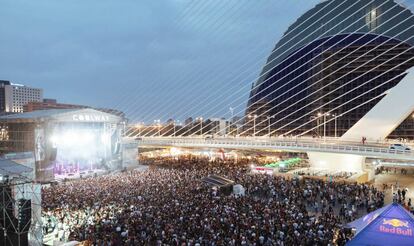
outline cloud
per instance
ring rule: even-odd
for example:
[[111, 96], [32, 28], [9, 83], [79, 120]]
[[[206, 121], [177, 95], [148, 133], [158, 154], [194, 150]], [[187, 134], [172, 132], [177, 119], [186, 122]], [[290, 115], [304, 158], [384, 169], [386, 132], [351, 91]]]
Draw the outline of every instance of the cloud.
[[243, 111], [250, 86], [255, 79], [276, 41], [294, 20], [318, 1], [230, 0], [217, 0], [201, 1], [179, 0], [172, 1], [134, 0], [113, 1], [105, 0], [41, 0], [35, 1], [10, 0], [1, 2], [0, 43], [0, 78], [45, 89], [45, 95], [65, 102], [117, 108], [126, 111], [130, 119], [150, 122], [154, 119], [178, 118], [183, 119], [189, 116], [225, 116], [230, 106], [237, 107], [235, 111]]

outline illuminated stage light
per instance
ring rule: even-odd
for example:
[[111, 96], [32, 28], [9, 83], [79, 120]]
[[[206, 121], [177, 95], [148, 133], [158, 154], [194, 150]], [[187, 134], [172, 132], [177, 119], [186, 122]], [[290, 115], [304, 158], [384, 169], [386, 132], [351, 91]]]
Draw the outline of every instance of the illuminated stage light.
[[101, 136], [101, 140], [103, 144], [107, 145], [110, 144], [110, 135], [108, 134], [102, 134]]
[[69, 131], [65, 133], [64, 132], [62, 142], [66, 145], [73, 145], [77, 143], [79, 139], [79, 135], [72, 131]]
[[80, 134], [79, 135], [79, 141], [82, 143], [90, 143], [94, 140], [95, 136], [93, 133], [89, 132], [85, 132]]
[[58, 137], [56, 135], [52, 135], [50, 139], [50, 142], [55, 145], [58, 143]]

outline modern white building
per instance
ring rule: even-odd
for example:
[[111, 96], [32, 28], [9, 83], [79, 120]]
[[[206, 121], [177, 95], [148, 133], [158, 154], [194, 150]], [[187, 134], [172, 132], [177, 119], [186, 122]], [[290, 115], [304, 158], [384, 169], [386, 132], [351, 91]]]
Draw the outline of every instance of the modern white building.
[[43, 90], [38, 88], [34, 88], [26, 86], [19, 84], [15, 84], [8, 81], [0, 81], [0, 110], [4, 112], [8, 112], [15, 113], [23, 112], [23, 106], [30, 102], [43, 102]]

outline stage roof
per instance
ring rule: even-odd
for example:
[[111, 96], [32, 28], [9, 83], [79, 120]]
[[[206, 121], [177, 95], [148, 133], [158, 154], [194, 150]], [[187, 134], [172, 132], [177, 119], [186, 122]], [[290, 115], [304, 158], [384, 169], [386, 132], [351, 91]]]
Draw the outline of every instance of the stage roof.
[[30, 112], [15, 114], [0, 116], [0, 122], [16, 123], [39, 122], [49, 121], [66, 122], [102, 122], [117, 123], [122, 122], [122, 118], [118, 116], [100, 111], [94, 109], [87, 108], [83, 109], [57, 109], [39, 110]]
[[400, 205], [396, 203], [394, 203], [375, 211], [367, 215], [362, 218], [348, 224], [348, 226], [357, 229], [357, 234], [351, 241], [346, 244], [348, 246], [363, 246], [361, 245], [380, 246], [384, 245], [391, 246], [397, 246], [414, 245], [414, 236], [413, 232], [414, 228], [414, 218], [412, 214]]
[[24, 173], [27, 173], [33, 171], [32, 168], [27, 167], [23, 165], [17, 163], [13, 161], [5, 159], [0, 159], [0, 175], [3, 176], [7, 175], [11, 177], [14, 176], [18, 176]]

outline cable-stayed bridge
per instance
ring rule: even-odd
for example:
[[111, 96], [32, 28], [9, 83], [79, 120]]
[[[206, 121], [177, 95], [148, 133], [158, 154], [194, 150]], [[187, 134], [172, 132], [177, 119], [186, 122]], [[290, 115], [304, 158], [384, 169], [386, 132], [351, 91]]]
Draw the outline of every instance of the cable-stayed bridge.
[[[230, 106], [231, 118], [235, 115], [243, 116], [222, 127], [220, 135], [234, 135], [243, 137], [209, 139], [202, 136], [209, 135], [215, 126], [213, 122], [199, 117], [177, 127], [175, 120], [166, 131], [160, 121], [154, 122], [153, 129], [142, 133], [139, 128], [128, 131], [126, 137], [139, 138], [139, 145], [225, 148], [246, 149], [269, 149], [306, 152], [312, 165], [329, 168], [329, 166], [344, 170], [362, 170], [365, 157], [405, 160], [414, 160], [411, 151], [390, 150], [388, 143], [382, 141], [392, 135], [414, 138], [413, 119], [414, 101], [411, 96], [414, 89], [414, 16], [407, 1], [365, 0], [357, 1], [345, 0], [331, 0], [319, 3], [296, 20], [287, 30], [271, 52], [258, 78], [236, 90], [222, 87], [215, 98], [198, 98], [184, 108], [193, 109], [201, 115], [215, 115], [225, 107]], [[158, 117], [156, 108], [149, 107], [149, 118]], [[292, 136], [292, 138], [255, 138], [263, 135], [272, 136]], [[233, 98], [233, 105], [222, 105], [223, 98]], [[246, 108], [246, 96], [241, 92], [251, 86]], [[173, 116], [183, 118], [189, 116], [185, 113]], [[366, 139], [370, 144], [361, 144], [361, 139]], [[306, 137], [316, 135], [318, 140]], [[171, 95], [172, 103], [177, 95]]]

